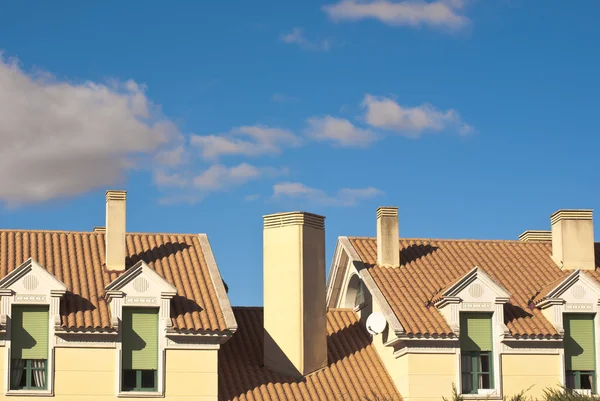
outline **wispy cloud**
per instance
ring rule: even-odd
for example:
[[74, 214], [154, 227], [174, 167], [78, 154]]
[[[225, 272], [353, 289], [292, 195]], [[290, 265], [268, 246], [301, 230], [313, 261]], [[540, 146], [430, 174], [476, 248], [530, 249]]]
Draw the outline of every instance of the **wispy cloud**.
[[244, 200], [250, 202], [258, 200], [260, 197], [260, 195], [258, 194], [249, 194], [244, 197]]
[[328, 115], [323, 117], [312, 117], [306, 120], [308, 125], [306, 132], [308, 136], [318, 141], [327, 141], [332, 143], [337, 146], [346, 147], [364, 147], [375, 141], [377, 137], [373, 131], [356, 127], [355, 125], [346, 119], [333, 117]]
[[154, 175], [154, 182], [160, 190], [168, 190], [168, 194], [161, 199], [161, 203], [165, 204], [178, 203], [194, 203], [202, 200], [211, 193], [227, 191], [261, 179], [275, 178], [289, 173], [288, 168], [259, 167], [246, 163], [242, 163], [232, 166], [228, 166], [221, 164], [214, 164], [197, 173], [191, 171], [181, 172], [171, 172], [157, 171]]
[[258, 125], [256, 126], [243, 126], [235, 128], [226, 133], [218, 135], [205, 135], [207, 136], [193, 135], [191, 138], [191, 144], [198, 149], [204, 159], [214, 161], [224, 156], [233, 155], [241, 155], [251, 157], [263, 155], [268, 155], [279, 154], [283, 147], [293, 147], [301, 145], [301, 140], [289, 130]]
[[281, 103], [285, 103], [295, 101], [299, 100], [298, 99], [297, 97], [283, 94], [279, 93], [275, 93], [271, 96], [271, 100], [274, 102]]
[[453, 109], [443, 111], [436, 109], [433, 105], [425, 104], [414, 107], [405, 107], [400, 105], [391, 98], [366, 95], [362, 103], [365, 110], [364, 118], [367, 124], [374, 128], [387, 130], [410, 137], [417, 138], [426, 132], [437, 132], [445, 130], [455, 130], [461, 134], [468, 134], [474, 131], [472, 126], [463, 122], [461, 117], [458, 112]]
[[287, 44], [294, 44], [298, 45], [304, 49], [308, 50], [317, 51], [323, 51], [325, 52], [331, 49], [331, 40], [309, 40], [304, 34], [303, 30], [300, 28], [295, 28], [290, 32], [281, 36], [280, 40]]
[[409, 26], [413, 27], [426, 26], [448, 29], [460, 29], [469, 23], [469, 19], [462, 13], [466, 2], [459, 0], [440, 0], [436, 1], [414, 0], [397, 1], [379, 0], [342, 0], [337, 3], [324, 6], [323, 9], [333, 21], [356, 21], [366, 19], [374, 19], [386, 24], [396, 26]]
[[359, 201], [369, 199], [384, 194], [381, 190], [372, 187], [362, 188], [343, 188], [339, 190], [333, 195], [329, 195], [323, 190], [310, 187], [298, 182], [283, 182], [273, 185], [273, 199], [293, 199], [315, 204], [331, 206], [355, 206]]
[[147, 98], [145, 86], [132, 81], [103, 83], [93, 82], [74, 83], [56, 78], [46, 71], [28, 72], [21, 68], [17, 60], [5, 58], [0, 52], [0, 137], [2, 141], [0, 152], [0, 201], [13, 207], [23, 203], [38, 202], [81, 194], [90, 190], [122, 182], [130, 168], [143, 169], [155, 159], [155, 165], [177, 163], [177, 150], [171, 149], [180, 145], [181, 135], [174, 123], [162, 115], [159, 108]]

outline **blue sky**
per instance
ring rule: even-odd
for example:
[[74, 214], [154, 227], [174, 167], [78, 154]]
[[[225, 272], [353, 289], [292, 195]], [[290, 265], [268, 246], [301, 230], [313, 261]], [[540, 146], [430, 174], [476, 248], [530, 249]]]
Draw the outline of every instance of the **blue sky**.
[[549, 229], [549, 214], [560, 208], [600, 208], [596, 154], [598, 146], [600, 3], [590, 0], [567, 5], [564, 1], [484, 0], [397, 1], [371, 0], [306, 1], [177, 2], [176, 6], [157, 1], [56, 2], [0, 1], [0, 139], [0, 176], [1, 227], [11, 228], [89, 230], [104, 223], [104, 190], [128, 189], [128, 231], [207, 232], [234, 305], [262, 304], [262, 215], [279, 211], [304, 210], [326, 215], [328, 264], [339, 235], [375, 235], [375, 208], [380, 205], [398, 205], [402, 237], [515, 239], [525, 229]]

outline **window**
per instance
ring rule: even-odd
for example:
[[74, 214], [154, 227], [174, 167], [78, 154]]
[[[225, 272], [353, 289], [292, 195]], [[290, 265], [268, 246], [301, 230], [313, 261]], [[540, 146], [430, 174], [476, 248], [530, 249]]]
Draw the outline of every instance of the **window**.
[[566, 378], [566, 386], [571, 389], [578, 390], [585, 390], [590, 393], [595, 393], [595, 354], [594, 315], [586, 314], [565, 314], [563, 318], [564, 330], [564, 339]]
[[480, 390], [484, 390], [493, 389], [493, 368], [492, 345], [492, 315], [488, 313], [460, 313], [460, 336], [461, 358], [461, 372], [462, 394], [478, 394]]
[[122, 391], [157, 391], [158, 351], [158, 308], [134, 308], [124, 307], [122, 315]]
[[11, 353], [10, 390], [45, 390], [47, 386], [48, 331], [49, 319], [48, 306], [13, 305], [11, 319]]
[[354, 306], [357, 307], [361, 306], [365, 301], [365, 291], [364, 284], [362, 280], [360, 280], [358, 286], [355, 299]]

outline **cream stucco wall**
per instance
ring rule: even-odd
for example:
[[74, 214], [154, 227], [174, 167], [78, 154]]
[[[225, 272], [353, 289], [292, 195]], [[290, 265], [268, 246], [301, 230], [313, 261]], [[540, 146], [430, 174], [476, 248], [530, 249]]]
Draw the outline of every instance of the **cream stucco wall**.
[[542, 396], [543, 390], [549, 387], [557, 387], [561, 383], [562, 371], [561, 355], [512, 355], [504, 354], [502, 357], [502, 367], [503, 395], [510, 397], [518, 393], [531, 387], [526, 394], [534, 398]]
[[[117, 365], [117, 350], [113, 349], [87, 348], [55, 348], [55, 382], [54, 395], [51, 399], [59, 401], [101, 401], [131, 399], [139, 400], [140, 398], [116, 397]], [[166, 371], [165, 400], [188, 401], [216, 401], [218, 397], [218, 350], [166, 350]], [[14, 399], [26, 401], [40, 399], [40, 397], [19, 396]], [[4, 361], [6, 347], [0, 347], [0, 360]], [[4, 380], [0, 380], [0, 394], [5, 394]], [[0, 363], [0, 377], [4, 379], [4, 363]], [[9, 398], [0, 395], [0, 399]]]
[[[452, 383], [456, 382], [457, 354], [446, 354], [416, 353], [405, 354], [399, 357], [394, 356], [394, 347], [383, 345], [389, 335], [387, 331], [373, 337], [373, 343], [382, 361], [386, 367], [396, 386], [405, 401], [441, 401], [442, 396], [449, 397], [451, 393]], [[372, 305], [373, 312], [382, 312], [375, 299], [368, 297]]]
[[218, 350], [167, 350], [166, 363], [166, 400], [189, 401], [216, 401], [218, 398]]

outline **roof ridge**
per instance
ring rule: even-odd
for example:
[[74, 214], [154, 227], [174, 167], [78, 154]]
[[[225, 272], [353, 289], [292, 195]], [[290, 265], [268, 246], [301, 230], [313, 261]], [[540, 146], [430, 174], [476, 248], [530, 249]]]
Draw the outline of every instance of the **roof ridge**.
[[[400, 237], [399, 240], [412, 241], [427, 241], [431, 242], [435, 241], [442, 242], [440, 241], [449, 242], [483, 242], [506, 243], [517, 243], [521, 244], [534, 243], [547, 243], [550, 241], [530, 241], [526, 242], [515, 239], [480, 239], [458, 238], [439, 238], [417, 237]], [[349, 239], [372, 240], [376, 240], [376, 237], [362, 236], [350, 236], [346, 237]]]
[[[74, 234], [104, 234], [104, 232], [89, 231], [73, 230], [59, 230], [37, 229], [12, 229], [0, 228], [0, 232], [12, 232], [41, 233], [51, 233]], [[192, 236], [197, 236], [205, 233], [188, 233], [166, 232], [126, 232], [126, 235], [169, 235]]]

